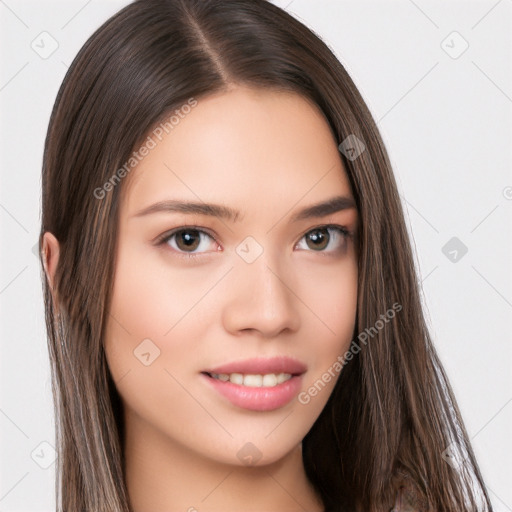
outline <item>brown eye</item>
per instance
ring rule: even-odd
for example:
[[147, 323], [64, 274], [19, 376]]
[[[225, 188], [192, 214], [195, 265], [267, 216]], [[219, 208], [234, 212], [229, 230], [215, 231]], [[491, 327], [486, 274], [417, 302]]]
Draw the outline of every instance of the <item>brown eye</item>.
[[199, 256], [205, 253], [213, 252], [216, 250], [210, 246], [216, 242], [214, 237], [202, 229], [197, 229], [194, 227], [182, 227], [162, 236], [156, 241], [157, 245], [167, 245], [172, 251], [180, 256], [192, 257]]
[[199, 230], [186, 229], [175, 233], [176, 239], [176, 244], [180, 250], [187, 251], [194, 251], [199, 246], [200, 240]]
[[321, 250], [325, 249], [328, 245], [330, 237], [329, 233], [327, 228], [323, 228], [319, 229], [315, 229], [314, 231], [310, 231], [306, 236], [307, 244], [311, 249], [316, 250]]
[[[310, 231], [303, 236], [303, 239], [306, 243], [306, 249], [318, 252], [330, 253], [340, 251], [345, 246], [350, 235], [349, 231], [345, 227], [334, 225], [328, 225], [326, 226], [320, 226]], [[299, 247], [302, 249], [305, 247]]]

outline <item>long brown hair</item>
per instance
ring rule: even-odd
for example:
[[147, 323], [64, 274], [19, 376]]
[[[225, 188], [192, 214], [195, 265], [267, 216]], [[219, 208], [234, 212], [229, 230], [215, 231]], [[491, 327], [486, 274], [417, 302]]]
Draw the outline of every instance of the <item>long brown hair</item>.
[[324, 502], [326, 511], [387, 511], [392, 505], [399, 485], [406, 484], [415, 491], [417, 510], [458, 511], [492, 510], [490, 502], [452, 391], [435, 350], [424, 319], [417, 276], [401, 204], [388, 156], [374, 119], [346, 70], [320, 38], [289, 14], [265, 0], [138, 0], [119, 11], [91, 36], [72, 63], [56, 98], [46, 138], [42, 175], [42, 218], [40, 248], [45, 231], [53, 232], [61, 245], [53, 292], [44, 278], [43, 287], [55, 407], [58, 458], [56, 488], [58, 511], [130, 511], [123, 471], [123, 429], [120, 399], [106, 363], [103, 342], [113, 284], [120, 199], [126, 180], [95, 194], [126, 163], [154, 126], [190, 100], [226, 90], [232, 84], [296, 92], [318, 104], [339, 143], [351, 135], [363, 142], [366, 149], [355, 159], [340, 153], [351, 184], [360, 217], [358, 305], [355, 336], [371, 326], [396, 302], [403, 308], [385, 328], [378, 330], [342, 371], [328, 403], [302, 443], [305, 472]]

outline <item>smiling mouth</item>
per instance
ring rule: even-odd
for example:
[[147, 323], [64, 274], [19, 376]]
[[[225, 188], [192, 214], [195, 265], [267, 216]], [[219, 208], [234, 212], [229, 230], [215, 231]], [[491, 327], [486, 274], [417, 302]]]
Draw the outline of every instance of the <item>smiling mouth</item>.
[[286, 356], [277, 356], [269, 358], [260, 357], [249, 359], [233, 361], [217, 366], [206, 368], [200, 374], [209, 387], [221, 395], [235, 406], [241, 409], [264, 412], [278, 409], [289, 404], [300, 391], [307, 368], [305, 364], [294, 358]]
[[214, 379], [224, 382], [230, 382], [237, 385], [248, 387], [274, 387], [291, 379], [296, 374], [284, 373], [251, 374], [233, 373], [228, 374], [226, 373], [219, 373], [221, 374], [206, 372], [201, 372], [204, 374]]
[[217, 392], [233, 405], [241, 409], [263, 412], [276, 410], [290, 403], [299, 392], [303, 381], [303, 370], [296, 374], [283, 372], [275, 373], [241, 373], [237, 372], [227, 373], [219, 373], [211, 371], [203, 371], [200, 375], [211, 389]]

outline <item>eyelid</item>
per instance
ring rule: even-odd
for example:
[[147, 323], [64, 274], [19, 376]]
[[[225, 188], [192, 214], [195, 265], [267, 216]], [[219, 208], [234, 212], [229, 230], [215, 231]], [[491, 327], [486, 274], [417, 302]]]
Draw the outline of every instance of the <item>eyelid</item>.
[[332, 223], [326, 223], [324, 224], [320, 224], [308, 229], [299, 237], [299, 241], [307, 234], [312, 231], [318, 230], [326, 228], [332, 228], [340, 230], [343, 236], [345, 236], [348, 238], [353, 238], [354, 234], [348, 227], [343, 225]]
[[201, 226], [195, 225], [182, 225], [165, 232], [154, 239], [154, 243], [157, 244], [170, 237], [178, 232], [182, 231], [191, 230], [205, 233], [212, 238], [218, 243], [216, 239], [216, 235], [209, 229]]

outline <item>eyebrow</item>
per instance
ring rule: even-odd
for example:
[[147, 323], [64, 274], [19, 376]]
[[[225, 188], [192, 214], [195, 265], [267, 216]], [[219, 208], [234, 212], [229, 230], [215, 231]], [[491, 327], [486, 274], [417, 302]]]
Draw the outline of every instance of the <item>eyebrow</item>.
[[[163, 200], [147, 207], [134, 214], [133, 217], [139, 217], [155, 213], [174, 213], [197, 214], [221, 218], [235, 222], [241, 219], [241, 212], [228, 206], [201, 202], [200, 203], [175, 200]], [[346, 196], [336, 196], [327, 200], [307, 207], [299, 211], [291, 218], [291, 222], [295, 222], [317, 217], [323, 217], [343, 210], [356, 208], [354, 198]]]

